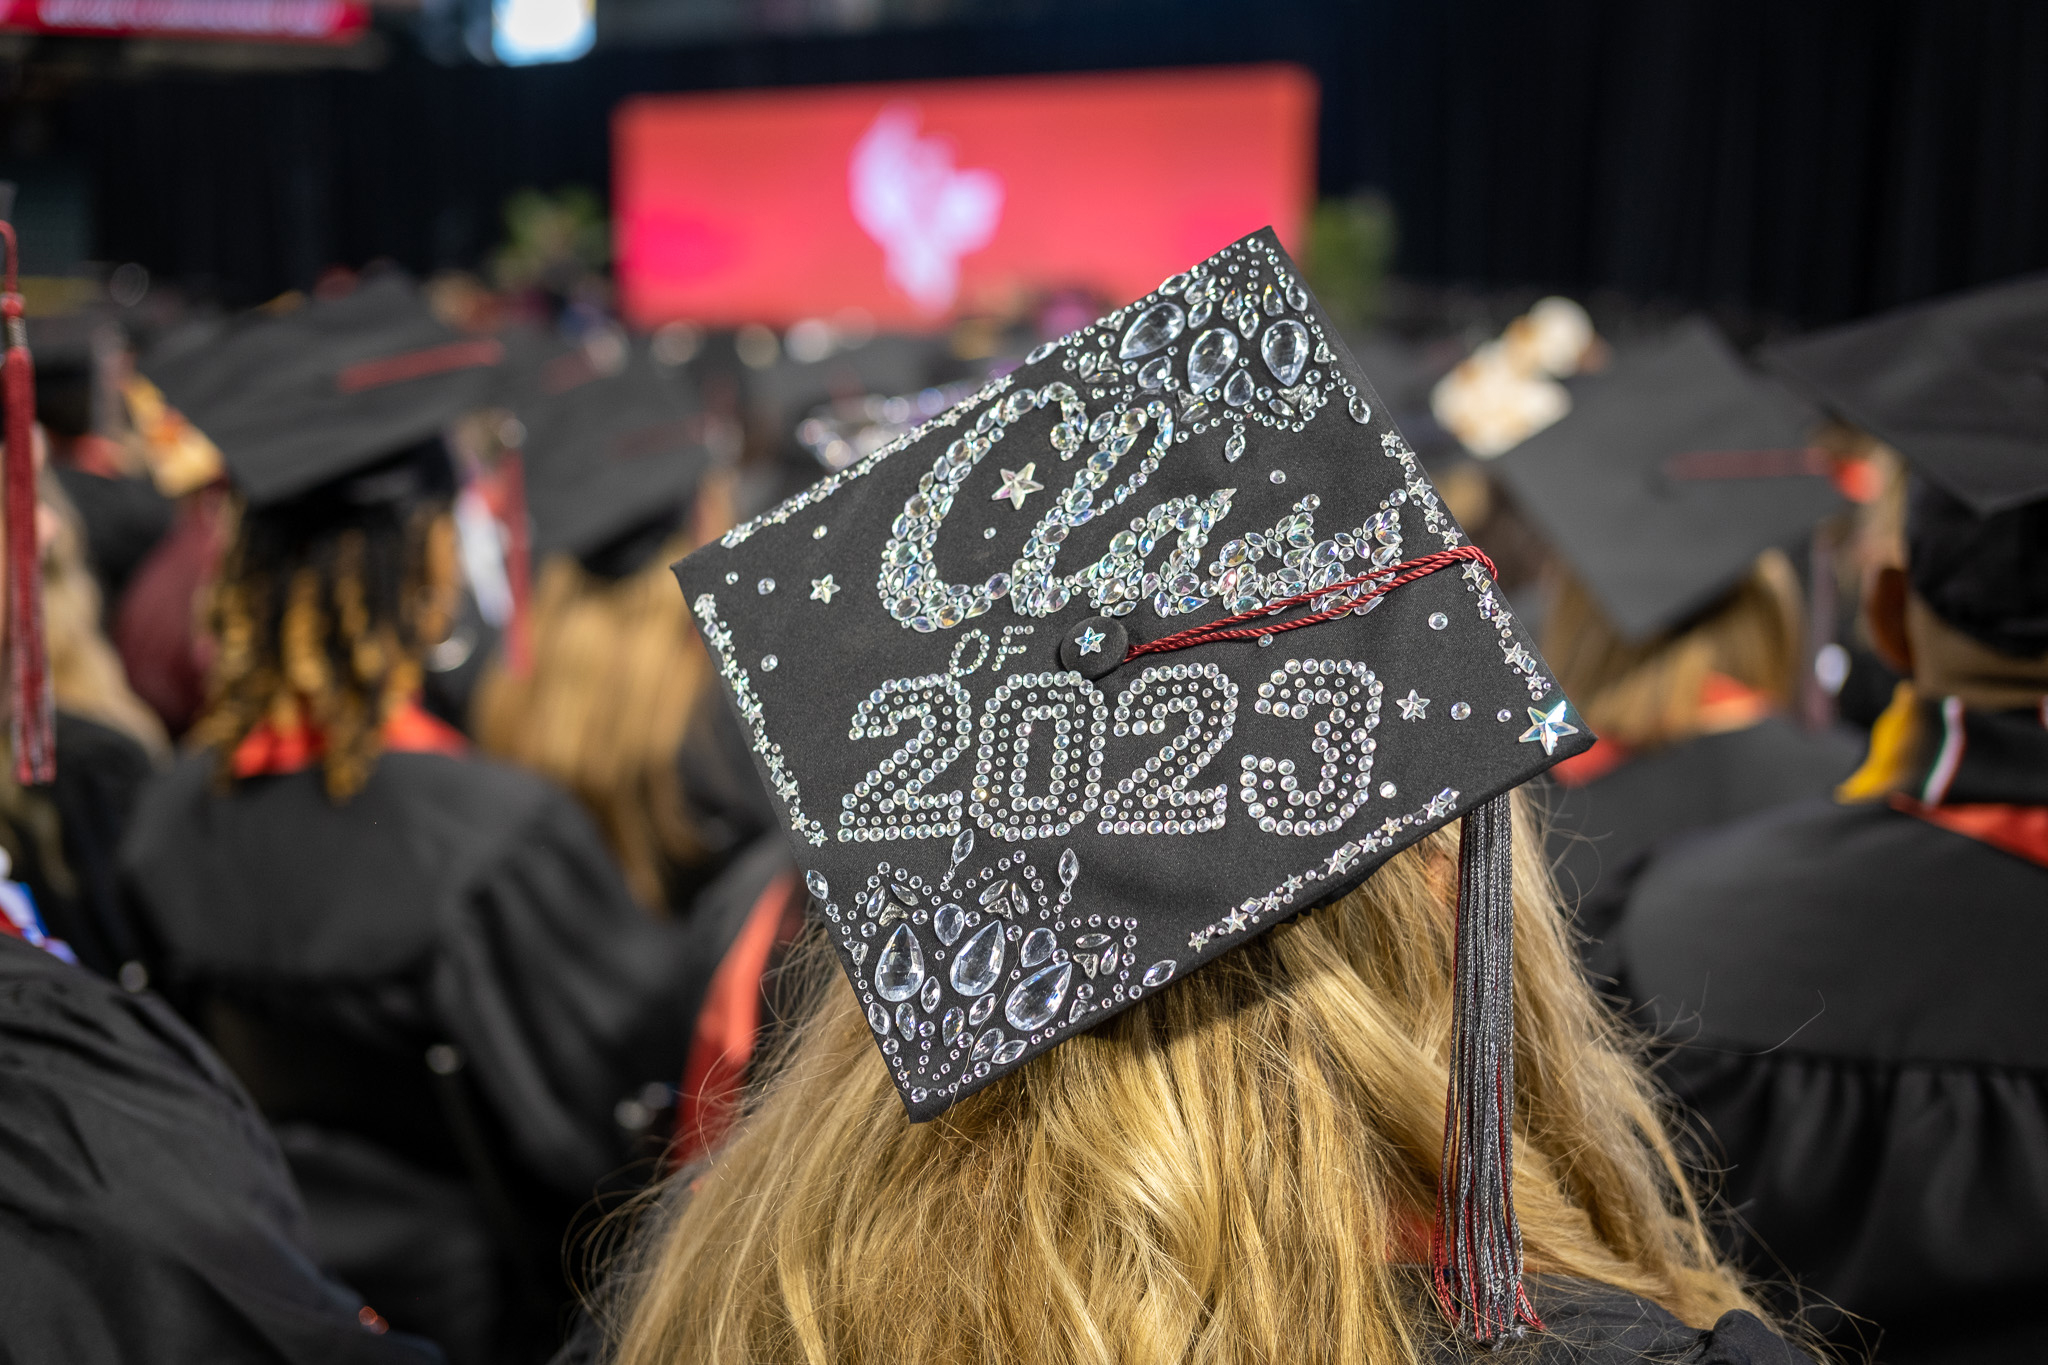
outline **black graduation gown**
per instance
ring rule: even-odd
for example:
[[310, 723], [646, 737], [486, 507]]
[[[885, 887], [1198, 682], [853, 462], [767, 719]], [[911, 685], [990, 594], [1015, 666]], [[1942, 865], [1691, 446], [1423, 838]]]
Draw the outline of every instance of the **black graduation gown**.
[[317, 771], [253, 778], [219, 791], [210, 754], [186, 758], [144, 795], [124, 850], [122, 874], [153, 947], [156, 977], [243, 1079], [274, 1126], [310, 1205], [314, 1244], [330, 1267], [371, 1296], [390, 1319], [438, 1339], [458, 1361], [542, 1357], [557, 1338], [562, 1234], [572, 1214], [631, 1153], [615, 1115], [624, 1099], [680, 1075], [689, 1026], [672, 989], [687, 962], [681, 936], [638, 910], [590, 821], [567, 794], [540, 778], [498, 763], [426, 753], [387, 753], [362, 791], [338, 807], [326, 797]]
[[1562, 895], [1584, 933], [1601, 940], [1626, 900], [1629, 886], [1654, 848], [1664, 841], [1799, 799], [1824, 794], [1852, 772], [1857, 760], [1856, 742], [1841, 732], [1808, 732], [1782, 717], [1771, 716], [1740, 730], [1702, 736], [1636, 757], [1581, 786], [1547, 782], [1543, 790], [1552, 819], [1549, 849]]
[[57, 767], [55, 782], [21, 792], [14, 809], [0, 812], [0, 844], [11, 858], [11, 877], [29, 886], [49, 934], [70, 944], [83, 966], [110, 977], [139, 951], [120, 899], [115, 870], [117, 850], [137, 797], [153, 771], [147, 751], [125, 734], [68, 713], [58, 712], [55, 727]]
[[[2048, 867], [1881, 801], [1852, 806], [1816, 800], [1759, 817], [1658, 857], [1644, 873], [1615, 933], [1621, 987], [1673, 1047], [1663, 1074], [1710, 1129], [1709, 1149], [1727, 1162], [1726, 1192], [1747, 1230], [1734, 1249], [1766, 1274], [1788, 1272], [1810, 1291], [1872, 1321], [1862, 1326], [1822, 1308], [1813, 1321], [1852, 1350], [1879, 1336], [1878, 1360], [1895, 1364], [2029, 1358], [2039, 1349], [2041, 1304], [2048, 1303], [2048, 999], [2039, 968], [2048, 958]], [[1948, 808], [1982, 802], [2048, 808], [2048, 731], [2025, 715], [1969, 718], [1969, 743], [1947, 792]]]
[[353, 1293], [322, 1277], [310, 1252], [305, 1215], [280, 1152], [248, 1098], [203, 1043], [155, 998], [130, 994], [17, 939], [0, 936], [0, 1357], [12, 1362], [224, 1364], [243, 1362], [430, 1364], [441, 1355], [419, 1339], [371, 1331], [380, 1324]]
[[[1634, 1365], [1638, 1361], [1663, 1365], [1813, 1365], [1809, 1357], [1791, 1346], [1750, 1313], [1731, 1310], [1706, 1331], [1689, 1328], [1657, 1305], [1607, 1285], [1562, 1277], [1531, 1277], [1526, 1287], [1547, 1329], [1496, 1349], [1454, 1340], [1447, 1331], [1434, 1331], [1425, 1348], [1426, 1358], [1445, 1365], [1463, 1361], [1485, 1361], [1508, 1365]], [[602, 1365], [607, 1358], [603, 1335], [590, 1319], [584, 1317], [551, 1365]]]

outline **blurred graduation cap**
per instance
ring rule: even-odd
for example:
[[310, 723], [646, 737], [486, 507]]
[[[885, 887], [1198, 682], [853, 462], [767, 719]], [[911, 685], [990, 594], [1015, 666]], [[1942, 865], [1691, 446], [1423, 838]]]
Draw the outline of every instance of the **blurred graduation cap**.
[[1766, 362], [1848, 420], [1897, 449], [1917, 474], [1907, 512], [1908, 566], [1914, 590], [1940, 617], [1996, 650], [2031, 659], [2048, 650], [2048, 400], [2048, 274], [2039, 274], [1921, 304], [1775, 346], [1765, 353]]
[[1445, 1306], [1483, 1338], [1504, 1333], [1523, 1309], [1506, 1154], [1512, 1095], [1506, 792], [1591, 743], [1500, 593], [1273, 234], [1262, 230], [1028, 359], [956, 407], [698, 551], [675, 568], [792, 838], [825, 925], [912, 1119], [924, 1120], [1290, 917], [1343, 895], [1431, 830], [1464, 816], [1457, 1055], [1440, 1217]]
[[1889, 312], [1873, 318], [1774, 345], [1761, 354], [1766, 366], [1899, 452], [1917, 471], [1968, 505], [1980, 518], [2048, 497], [2048, 272]]
[[1710, 323], [1693, 318], [1653, 341], [1623, 348], [1603, 373], [1574, 381], [1571, 412], [1503, 456], [1493, 470], [1627, 638], [1639, 640], [1676, 626], [1740, 580], [1761, 551], [1799, 539], [1841, 502], [1826, 455], [1806, 445], [1820, 414], [1775, 383], [1748, 368]]
[[646, 342], [608, 333], [574, 346], [522, 344], [514, 411], [524, 429], [521, 451], [525, 475], [525, 496], [534, 529], [533, 552], [536, 560], [555, 554], [574, 555], [594, 572], [620, 578], [642, 567], [683, 522], [711, 459], [702, 441], [697, 409], [682, 381], [656, 359]]
[[[455, 418], [487, 397], [490, 371], [504, 356], [496, 338], [463, 337], [435, 319], [409, 279], [393, 271], [370, 276], [345, 297], [308, 303], [280, 315], [259, 310], [175, 350], [145, 357], [141, 368], [167, 401], [219, 448], [234, 483], [253, 507], [284, 502], [377, 467], [435, 437]], [[402, 480], [394, 470], [384, 484], [364, 483], [354, 494], [374, 500], [383, 488], [398, 496]]]

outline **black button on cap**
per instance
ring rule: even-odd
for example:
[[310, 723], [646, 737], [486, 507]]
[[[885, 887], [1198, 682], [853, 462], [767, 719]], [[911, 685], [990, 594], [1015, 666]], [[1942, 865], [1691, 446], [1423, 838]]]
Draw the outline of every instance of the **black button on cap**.
[[1120, 666], [1129, 647], [1127, 631], [1116, 619], [1104, 616], [1093, 616], [1068, 627], [1058, 650], [1062, 668], [1075, 672], [1092, 681], [1102, 678]]

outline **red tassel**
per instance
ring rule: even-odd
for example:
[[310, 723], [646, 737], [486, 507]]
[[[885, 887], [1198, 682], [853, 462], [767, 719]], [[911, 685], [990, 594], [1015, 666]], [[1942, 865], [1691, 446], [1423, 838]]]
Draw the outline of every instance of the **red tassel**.
[[55, 778], [54, 717], [42, 608], [41, 570], [37, 528], [37, 483], [33, 444], [34, 412], [33, 365], [27, 345], [23, 300], [17, 288], [18, 247], [12, 225], [0, 220], [0, 238], [6, 253], [4, 292], [0, 292], [0, 320], [5, 323], [7, 347], [0, 368], [0, 393], [5, 410], [4, 530], [6, 542], [6, 634], [10, 681], [10, 731], [18, 781], [24, 785], [49, 783]]
[[530, 569], [529, 523], [523, 484], [523, 464], [518, 450], [505, 450], [495, 465], [492, 493], [493, 510], [506, 531], [505, 567], [512, 599], [511, 619], [507, 623], [504, 640], [506, 664], [514, 677], [528, 677], [532, 664], [530, 609], [531, 582]]

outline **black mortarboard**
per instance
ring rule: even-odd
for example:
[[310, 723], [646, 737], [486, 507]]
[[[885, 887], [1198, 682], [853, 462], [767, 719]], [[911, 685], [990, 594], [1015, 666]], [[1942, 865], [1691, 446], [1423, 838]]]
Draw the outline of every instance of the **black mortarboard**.
[[1494, 471], [1626, 637], [1637, 640], [1670, 628], [1707, 605], [1744, 575], [1760, 552], [1798, 539], [1841, 503], [1824, 454], [1806, 448], [1818, 412], [1744, 364], [1710, 323], [1691, 319], [1660, 338], [1621, 349], [1603, 373], [1573, 381], [1570, 413], [1499, 458]]
[[1892, 446], [1922, 474], [1960, 499], [1980, 518], [2048, 497], [2048, 272], [1928, 302], [1772, 346], [1763, 352], [1763, 362], [1846, 419]]
[[[1504, 794], [1591, 741], [1327, 319], [1270, 232], [1263, 230], [1028, 359], [959, 406], [721, 538], [676, 571], [778, 801], [809, 885], [911, 1116], [920, 1121], [1294, 914], [1337, 898], [1427, 832], [1468, 813], [1460, 943], [1460, 1046], [1444, 1214], [1453, 1296], [1483, 1336], [1508, 1328], [1520, 1288], [1502, 1169], [1511, 1053]], [[1385, 594], [1360, 599], [1375, 569]]]
[[554, 347], [525, 367], [514, 410], [525, 430], [522, 446], [526, 502], [533, 519], [535, 559], [558, 553], [576, 555], [592, 567], [617, 575], [638, 569], [681, 522], [710, 461], [693, 404], [677, 377], [655, 360], [645, 342], [620, 342], [617, 356], [594, 359], [586, 346]]
[[159, 363], [147, 357], [141, 367], [170, 403], [221, 450], [233, 482], [253, 506], [280, 502], [373, 467], [431, 438], [485, 395], [489, 371], [502, 358], [503, 346], [494, 338], [464, 337], [435, 320], [409, 279], [390, 273], [367, 280], [344, 298], [312, 302], [280, 316], [262, 313], [245, 316], [196, 348], [187, 347]]

